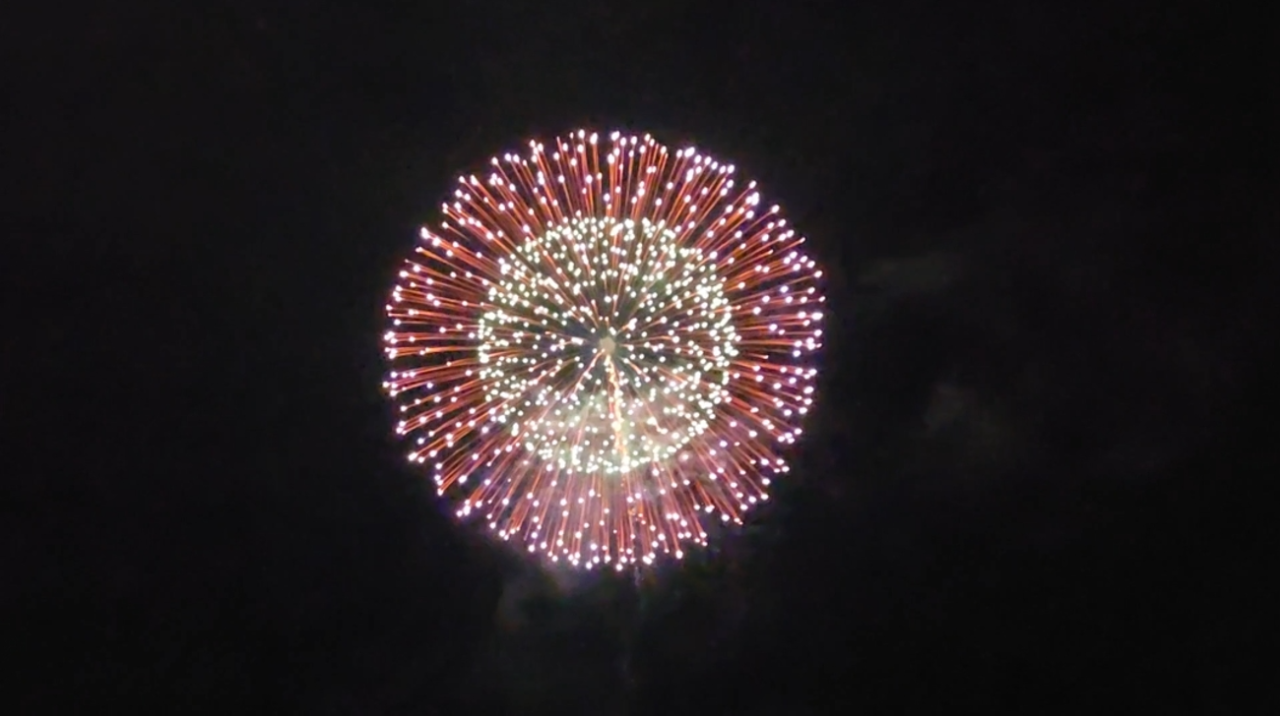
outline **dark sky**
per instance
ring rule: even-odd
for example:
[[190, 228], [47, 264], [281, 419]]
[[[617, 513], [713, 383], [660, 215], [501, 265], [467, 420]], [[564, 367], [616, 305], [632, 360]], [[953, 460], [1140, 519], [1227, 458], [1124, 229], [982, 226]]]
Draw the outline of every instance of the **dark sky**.
[[[1275, 463], [1255, 415], [1274, 412], [1258, 389], [1271, 328], [1275, 233], [1274, 88], [1258, 64], [1266, 22], [1162, 3], [894, 2], [491, 2], [295, 3], [288, 10], [240, 3], [45, 11], [5, 30], [4, 65], [24, 71], [6, 119], [6, 164], [21, 169], [8, 194], [6, 283], [30, 340], [6, 331], [11, 368], [0, 407], [19, 440], [5, 473], [3, 601], [15, 713], [53, 713], [126, 704], [163, 713], [435, 714], [787, 714], [987, 712], [1061, 714], [1128, 708], [1207, 713], [1239, 701], [1265, 616], [1259, 573], [1263, 493], [1248, 489], [1253, 472]], [[648, 131], [669, 144], [692, 143], [735, 164], [783, 205], [827, 270], [831, 323], [820, 406], [769, 511], [679, 568], [654, 571], [638, 592], [628, 581], [555, 579], [448, 518], [392, 436], [393, 412], [380, 391], [382, 306], [398, 265], [458, 174], [527, 139], [581, 127]]]

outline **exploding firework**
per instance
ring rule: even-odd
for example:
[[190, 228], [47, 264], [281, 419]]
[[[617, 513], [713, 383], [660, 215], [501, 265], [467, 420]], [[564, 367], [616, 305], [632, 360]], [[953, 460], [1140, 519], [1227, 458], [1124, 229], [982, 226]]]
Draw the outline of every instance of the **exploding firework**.
[[822, 296], [815, 281], [822, 275], [776, 206], [762, 210], [754, 181], [738, 188], [732, 168], [690, 148], [672, 152], [652, 138], [577, 132], [548, 144], [530, 142], [528, 153], [493, 158], [487, 176], [463, 175], [438, 229], [424, 228], [415, 254], [406, 262], [387, 308], [393, 326], [384, 338], [393, 367], [385, 386], [402, 413], [396, 431], [414, 441], [409, 460], [429, 467], [440, 494], [455, 498], [459, 515], [481, 518], [501, 539], [576, 567], [651, 563], [662, 554], [681, 558], [688, 544], [706, 544], [708, 519], [740, 524], [744, 513], [767, 498], [771, 479], [789, 470], [778, 449], [795, 441], [814, 397], [812, 355], [821, 345]]

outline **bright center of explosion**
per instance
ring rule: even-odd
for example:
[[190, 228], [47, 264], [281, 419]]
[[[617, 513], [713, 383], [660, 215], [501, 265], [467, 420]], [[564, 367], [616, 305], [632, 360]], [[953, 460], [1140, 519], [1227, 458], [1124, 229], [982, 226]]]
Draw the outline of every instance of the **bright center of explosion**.
[[490, 419], [515, 436], [531, 454], [563, 471], [620, 474], [680, 458], [681, 448], [708, 430], [717, 405], [727, 400], [728, 370], [738, 344], [722, 279], [700, 249], [680, 245], [675, 234], [661, 224], [642, 221], [585, 218], [569, 221], [521, 244], [518, 250], [500, 262], [502, 277], [490, 285], [487, 309], [479, 320], [480, 381], [484, 384]]

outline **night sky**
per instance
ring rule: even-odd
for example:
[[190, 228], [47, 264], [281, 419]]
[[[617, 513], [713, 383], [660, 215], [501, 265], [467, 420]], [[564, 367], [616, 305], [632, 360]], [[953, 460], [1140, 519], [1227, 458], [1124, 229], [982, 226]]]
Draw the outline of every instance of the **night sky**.
[[[122, 706], [158, 713], [393, 714], [593, 714], [1094, 713], [1098, 708], [1231, 713], [1262, 644], [1264, 491], [1249, 489], [1254, 474], [1276, 475], [1262, 392], [1275, 263], [1274, 81], [1257, 67], [1266, 22], [1162, 3], [896, 2], [466, 2], [218, 4], [42, 10], [5, 30], [4, 65], [23, 70], [5, 120], [6, 164], [20, 176], [5, 192], [7, 316], [35, 333], [4, 332], [10, 364], [0, 409], [10, 427], [2, 500], [6, 693], [19, 714], [72, 713]], [[491, 155], [577, 128], [650, 132], [669, 146], [696, 145], [758, 181], [804, 235], [826, 274], [829, 309], [818, 406], [768, 509], [680, 564], [650, 571], [638, 590], [629, 578], [552, 575], [454, 518], [393, 436], [394, 409], [381, 391], [383, 305], [402, 261], [460, 173], [482, 168]]]

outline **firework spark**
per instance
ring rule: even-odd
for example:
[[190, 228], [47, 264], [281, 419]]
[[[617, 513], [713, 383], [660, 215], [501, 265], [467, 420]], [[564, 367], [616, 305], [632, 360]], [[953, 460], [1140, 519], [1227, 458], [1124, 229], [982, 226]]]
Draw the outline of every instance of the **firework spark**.
[[456, 497], [459, 515], [480, 517], [500, 537], [559, 562], [588, 567], [651, 563], [661, 555], [682, 556], [685, 544], [706, 544], [707, 519], [741, 524], [744, 512], [767, 498], [771, 477], [788, 470], [778, 448], [795, 441], [814, 397], [812, 354], [821, 345], [823, 306], [815, 263], [799, 250], [803, 241], [773, 207], [762, 210], [755, 182], [737, 188], [733, 168], [688, 148], [672, 152], [652, 138], [577, 132], [546, 145], [531, 141], [527, 154], [493, 158], [488, 176], [463, 175], [438, 229], [423, 229], [415, 255], [408, 259], [386, 309], [393, 325], [384, 338], [394, 368], [384, 385], [402, 412], [397, 432], [414, 440], [409, 460], [429, 466], [440, 494]]

